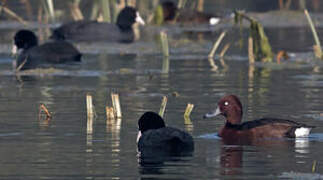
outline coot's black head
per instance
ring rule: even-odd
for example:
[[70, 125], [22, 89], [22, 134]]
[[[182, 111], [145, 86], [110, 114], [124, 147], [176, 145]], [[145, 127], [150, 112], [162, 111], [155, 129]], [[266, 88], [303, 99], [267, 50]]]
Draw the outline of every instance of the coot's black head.
[[32, 31], [26, 30], [21, 30], [17, 32], [14, 37], [14, 43], [17, 47], [17, 49], [25, 49], [25, 50], [38, 45], [38, 40], [36, 36]]
[[121, 30], [129, 30], [131, 29], [133, 24], [136, 22], [140, 23], [140, 24], [144, 25], [145, 23], [141, 17], [140, 18], [139, 12], [135, 9], [131, 7], [124, 7], [126, 8], [122, 9], [117, 18], [117, 22], [116, 23]]
[[142, 133], [148, 130], [153, 129], [157, 129], [165, 127], [165, 124], [163, 119], [157, 113], [153, 112], [145, 112], [140, 118], [138, 122], [139, 130]]
[[166, 1], [162, 3], [162, 7], [163, 11], [164, 21], [170, 21], [175, 19], [176, 15], [176, 14], [178, 10], [175, 4], [171, 1]]

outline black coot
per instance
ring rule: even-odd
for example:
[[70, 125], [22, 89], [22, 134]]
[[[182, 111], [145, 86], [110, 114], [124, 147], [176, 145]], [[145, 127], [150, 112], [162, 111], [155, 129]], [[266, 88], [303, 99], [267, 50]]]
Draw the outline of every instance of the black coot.
[[134, 31], [132, 25], [137, 22], [143, 25], [145, 24], [143, 20], [140, 16], [138, 11], [131, 7], [125, 7], [118, 15], [116, 24], [106, 23], [102, 23], [95, 21], [78, 21], [65, 24], [58, 28], [53, 31], [51, 38], [54, 39], [61, 40], [84, 41], [98, 41], [115, 42], [119, 42], [128, 43], [133, 42], [135, 38]]
[[32, 31], [26, 30], [20, 30], [15, 34], [14, 39], [14, 44], [13, 53], [16, 53], [17, 49], [19, 52], [15, 65], [16, 69], [23, 70], [50, 66], [54, 64], [59, 64], [63, 63], [76, 62], [81, 60], [81, 53], [71, 44], [67, 42], [63, 41], [56, 41], [48, 42], [38, 46], [38, 40], [36, 36]]
[[147, 150], [153, 152], [155, 152], [150, 150], [156, 149], [155, 153], [156, 152], [163, 151], [168, 152], [175, 155], [180, 154], [184, 152], [192, 152], [194, 149], [194, 144], [192, 136], [186, 132], [183, 131], [176, 128], [170, 127], [166, 127], [164, 121], [157, 113], [151, 112], [145, 112], [140, 118], [138, 122], [139, 130], [137, 139], [138, 147], [138, 151], [141, 152]]

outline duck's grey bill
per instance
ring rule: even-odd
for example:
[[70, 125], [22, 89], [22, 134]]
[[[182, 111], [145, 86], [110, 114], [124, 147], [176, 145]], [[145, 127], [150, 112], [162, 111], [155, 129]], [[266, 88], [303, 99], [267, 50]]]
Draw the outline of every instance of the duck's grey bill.
[[219, 107], [217, 107], [217, 109], [215, 111], [208, 113], [204, 115], [204, 118], [209, 118], [214, 117], [221, 114]]

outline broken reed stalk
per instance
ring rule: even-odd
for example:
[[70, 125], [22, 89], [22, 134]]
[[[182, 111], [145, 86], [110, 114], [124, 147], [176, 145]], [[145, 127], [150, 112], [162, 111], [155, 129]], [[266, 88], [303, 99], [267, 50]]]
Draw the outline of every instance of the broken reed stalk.
[[52, 116], [50, 112], [48, 110], [44, 104], [40, 104], [39, 111], [39, 119], [41, 115], [42, 110], [44, 113], [45, 111], [46, 117], [47, 115], [46, 119], [53, 117]]
[[249, 64], [254, 64], [255, 62], [254, 52], [253, 47], [253, 39], [254, 38], [250, 37], [248, 39], [248, 52]]
[[220, 54], [220, 56], [222, 59], [229, 48], [230, 47], [230, 43], [227, 43], [222, 50]]
[[194, 107], [194, 104], [188, 103], [184, 114], [184, 117], [189, 117]]
[[91, 117], [92, 116], [93, 117], [94, 116], [94, 112], [92, 100], [92, 96], [88, 93], [86, 96], [87, 110], [87, 117]]
[[29, 24], [19, 16], [17, 14], [6, 7], [0, 5], [0, 11], [2, 10], [6, 13], [13, 18], [17, 20], [21, 23], [25, 25]]
[[167, 33], [163, 31], [161, 31], [160, 34], [161, 43], [163, 55], [164, 56], [168, 57], [169, 55], [169, 47], [168, 42]]
[[79, 5], [80, 1], [74, 1], [72, 2], [69, 3], [70, 12], [71, 10], [71, 15], [75, 21], [79, 20], [83, 20], [84, 18], [84, 17], [80, 9]]
[[93, 132], [93, 116], [89, 116], [87, 119], [87, 134], [92, 134]]
[[101, 7], [103, 18], [104, 21], [107, 22], [111, 23], [111, 19], [110, 6], [110, 1], [104, 0], [100, 0]]
[[213, 47], [208, 56], [209, 58], [213, 58], [216, 51], [219, 45], [224, 37], [226, 33], [224, 30], [220, 35], [217, 40], [214, 44]]
[[322, 49], [321, 46], [319, 38], [314, 25], [310, 16], [307, 10], [305, 8], [304, 13], [307, 19], [309, 24], [312, 31], [313, 36], [316, 44], [314, 47], [314, 52], [316, 57], [323, 59]]
[[169, 61], [169, 57], [163, 57], [162, 68], [162, 73], [166, 74], [169, 73], [169, 64], [170, 66]]
[[98, 1], [93, 1], [93, 4], [90, 16], [90, 19], [93, 20], [97, 19], [98, 14], [99, 10], [99, 6]]
[[94, 112], [92, 100], [92, 96], [88, 93], [86, 96], [87, 110], [87, 134], [92, 134], [93, 130], [93, 122]]
[[119, 99], [119, 95], [114, 93], [111, 93], [111, 96], [113, 108], [115, 113], [115, 117], [117, 118], [121, 118], [122, 116], [120, 103]]
[[167, 98], [168, 97], [164, 96], [163, 97], [160, 109], [159, 114], [162, 118], [164, 115], [165, 110], [166, 108], [167, 102]]
[[115, 117], [115, 115], [113, 107], [110, 107], [106, 106], [106, 114], [107, 120], [113, 120]]
[[235, 22], [241, 24], [242, 24], [242, 20], [244, 19], [250, 22], [250, 35], [253, 39], [253, 50], [254, 52], [255, 60], [265, 62], [272, 62], [273, 57], [273, 53], [268, 38], [265, 33], [263, 26], [254, 18], [248, 16], [242, 12], [240, 11], [235, 11]]
[[316, 170], [316, 166], [317, 162], [315, 159], [313, 162], [312, 168], [312, 172], [313, 174]]
[[48, 0], [45, 2], [47, 2], [49, 17], [50, 15], [51, 20], [55, 20], [55, 18], [54, 5], [53, 0]]

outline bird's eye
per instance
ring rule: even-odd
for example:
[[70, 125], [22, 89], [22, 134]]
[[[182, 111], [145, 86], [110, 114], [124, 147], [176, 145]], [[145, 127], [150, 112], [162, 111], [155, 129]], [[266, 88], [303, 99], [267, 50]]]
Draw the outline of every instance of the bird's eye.
[[224, 102], [225, 107], [226, 106], [230, 104], [226, 101], [227, 102]]

